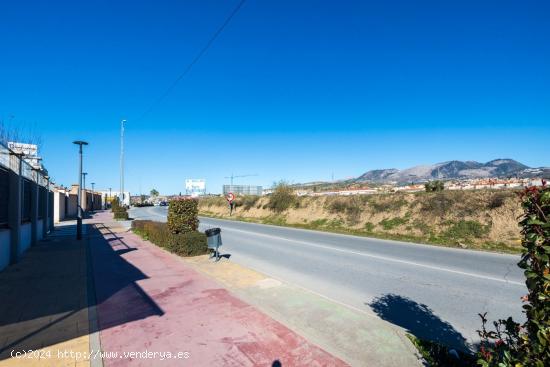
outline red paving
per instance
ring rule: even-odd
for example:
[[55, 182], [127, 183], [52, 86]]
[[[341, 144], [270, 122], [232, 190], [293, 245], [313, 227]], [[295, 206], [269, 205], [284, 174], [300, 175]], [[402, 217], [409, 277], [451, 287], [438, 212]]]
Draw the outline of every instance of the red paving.
[[[212, 280], [199, 273], [169, 254], [131, 233], [92, 236], [91, 242], [101, 344], [103, 352], [169, 352], [175, 354], [179, 352], [189, 352], [189, 359], [182, 359], [104, 358], [104, 366], [149, 366], [153, 365], [226, 366], [271, 366], [277, 359], [283, 366], [343, 366], [345, 363], [307, 341], [289, 329], [233, 295]], [[110, 220], [110, 213], [99, 213], [93, 221]]]

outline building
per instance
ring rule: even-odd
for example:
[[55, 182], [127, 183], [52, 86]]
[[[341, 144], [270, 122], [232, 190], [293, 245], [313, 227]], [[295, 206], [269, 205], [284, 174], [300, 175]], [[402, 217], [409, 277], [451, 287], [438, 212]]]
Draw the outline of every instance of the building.
[[[111, 200], [115, 198], [116, 197], [121, 198], [120, 192], [118, 191], [108, 190], [102, 189], [100, 190], [95, 190], [95, 192], [100, 194], [102, 198], [103, 203], [107, 204], [111, 202]], [[130, 207], [131, 201], [131, 195], [129, 191], [125, 191], [123, 197], [124, 198], [120, 201], [125, 205]]]
[[195, 197], [202, 196], [206, 194], [206, 183], [204, 179], [186, 179], [185, 184], [186, 195], [193, 197]]
[[231, 192], [232, 193], [236, 195], [258, 195], [258, 196], [262, 195], [263, 191], [263, 190], [262, 186], [246, 185], [223, 185], [223, 194], [226, 195]]

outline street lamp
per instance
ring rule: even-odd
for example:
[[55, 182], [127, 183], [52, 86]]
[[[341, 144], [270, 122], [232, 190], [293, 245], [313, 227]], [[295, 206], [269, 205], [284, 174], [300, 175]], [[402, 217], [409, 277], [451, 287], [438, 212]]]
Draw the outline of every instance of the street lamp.
[[88, 143], [84, 141], [74, 141], [73, 144], [79, 145], [79, 179], [77, 211], [77, 240], [82, 240], [82, 216], [83, 216], [81, 204], [82, 190], [82, 179], [83, 175], [82, 171], [83, 161], [83, 145], [88, 145]]
[[86, 177], [88, 173], [86, 172], [84, 172], [82, 173], [83, 177], [83, 183], [84, 197], [84, 201], [85, 205], [84, 210], [88, 211], [88, 206], [86, 186]]
[[92, 210], [93, 212], [95, 208], [94, 204], [95, 202], [94, 198], [95, 194], [94, 190], [95, 184], [94, 182], [91, 183], [92, 187]]
[[127, 121], [124, 119], [122, 120], [121, 121], [121, 131], [120, 140], [121, 138], [120, 145], [121, 149], [120, 154], [120, 194], [121, 204], [124, 205], [124, 123]]

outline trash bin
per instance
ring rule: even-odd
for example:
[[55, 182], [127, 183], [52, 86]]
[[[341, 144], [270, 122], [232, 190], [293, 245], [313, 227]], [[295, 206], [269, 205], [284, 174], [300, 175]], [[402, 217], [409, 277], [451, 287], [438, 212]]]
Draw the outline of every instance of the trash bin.
[[212, 257], [216, 256], [216, 261], [218, 261], [220, 257], [219, 251], [219, 247], [222, 245], [221, 234], [221, 229], [219, 228], [213, 228], [206, 230], [205, 233], [207, 237], [207, 247], [210, 249], [214, 250], [212, 255], [210, 256]]

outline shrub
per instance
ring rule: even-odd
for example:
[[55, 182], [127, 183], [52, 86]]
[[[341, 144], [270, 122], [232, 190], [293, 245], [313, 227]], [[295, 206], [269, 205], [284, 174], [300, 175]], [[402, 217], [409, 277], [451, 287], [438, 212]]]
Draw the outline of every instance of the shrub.
[[287, 184], [283, 182], [279, 182], [276, 186], [273, 192], [269, 197], [269, 200], [267, 204], [267, 208], [278, 213], [285, 211], [291, 207], [294, 203], [296, 199], [293, 189]]
[[486, 226], [476, 221], [466, 220], [462, 220], [455, 223], [452, 223], [451, 227], [444, 232], [444, 236], [455, 239], [462, 239], [481, 238], [488, 233], [490, 226]]
[[390, 230], [396, 227], [406, 223], [408, 222], [408, 219], [399, 217], [394, 217], [396, 218], [382, 220], [380, 223], [385, 230]]
[[198, 218], [198, 201], [195, 199], [177, 199], [169, 201], [168, 217], [167, 219], [168, 227], [172, 233], [176, 234], [196, 231], [199, 223]]
[[111, 211], [114, 213], [119, 207], [120, 209], [120, 204], [119, 199], [118, 197], [114, 197], [111, 201]]
[[364, 226], [364, 230], [367, 232], [373, 232], [373, 231], [375, 227], [375, 225], [371, 222], [366, 222]]
[[120, 207], [115, 210], [114, 213], [114, 219], [117, 220], [127, 220], [130, 218], [126, 209], [122, 207]]
[[425, 191], [428, 192], [440, 192], [444, 190], [444, 182], [439, 180], [434, 180], [436, 181], [431, 181], [426, 183], [425, 186]]
[[543, 180], [543, 188], [531, 187], [526, 189], [523, 194], [522, 206], [525, 211], [521, 221], [523, 239], [522, 244], [523, 249], [521, 261], [517, 265], [524, 270], [528, 294], [521, 299], [527, 304], [523, 306], [527, 321], [521, 325], [510, 318], [493, 322], [495, 330], [487, 330], [486, 325], [487, 321], [486, 314], [480, 314], [482, 321], [482, 328], [478, 332], [481, 338], [478, 364], [482, 366], [550, 366], [550, 360], [550, 193], [550, 189]]
[[205, 234], [197, 231], [180, 233], [176, 234], [171, 232], [168, 227], [167, 223], [156, 222], [147, 220], [137, 220], [132, 223], [132, 230], [137, 234], [148, 240], [156, 245], [176, 254], [182, 256], [195, 256], [204, 254], [208, 252], [206, 238]]
[[356, 197], [349, 197], [345, 198], [335, 198], [327, 201], [326, 206], [330, 213], [341, 213], [346, 215], [348, 221], [352, 224], [357, 224], [359, 220], [364, 207], [363, 208], [364, 203], [360, 198]]
[[452, 208], [455, 204], [457, 199], [456, 195], [450, 195], [440, 192], [434, 195], [430, 195], [426, 194], [428, 196], [422, 202], [421, 207], [421, 211], [428, 212], [438, 216], [442, 216]]
[[254, 195], [247, 195], [237, 199], [235, 203], [236, 203], [236, 207], [238, 207], [242, 206], [244, 210], [249, 210], [254, 207], [260, 198], [260, 196]]
[[504, 205], [507, 198], [510, 197], [510, 194], [503, 192], [498, 192], [493, 195], [490, 199], [488, 205], [487, 204], [488, 209], [495, 209], [500, 207]]
[[379, 213], [398, 210], [403, 206], [407, 205], [407, 201], [404, 198], [397, 194], [390, 195], [379, 195], [370, 200], [369, 199], [369, 204], [372, 209], [374, 213]]

